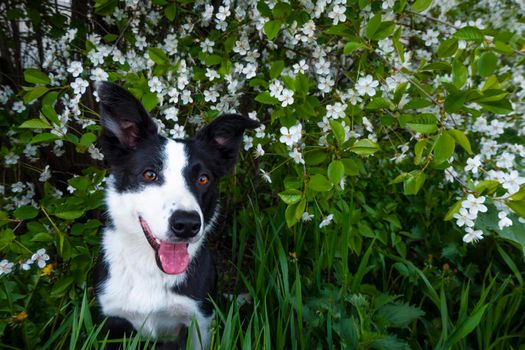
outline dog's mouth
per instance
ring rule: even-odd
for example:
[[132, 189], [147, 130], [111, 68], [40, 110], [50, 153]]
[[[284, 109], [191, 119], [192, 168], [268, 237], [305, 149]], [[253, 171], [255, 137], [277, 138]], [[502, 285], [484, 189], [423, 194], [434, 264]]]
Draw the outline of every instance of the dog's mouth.
[[180, 274], [186, 271], [189, 264], [188, 243], [170, 243], [155, 238], [152, 233], [147, 223], [143, 218], [139, 216], [139, 220], [144, 233], [147, 240], [150, 245], [155, 251], [157, 264], [162, 271], [167, 274]]

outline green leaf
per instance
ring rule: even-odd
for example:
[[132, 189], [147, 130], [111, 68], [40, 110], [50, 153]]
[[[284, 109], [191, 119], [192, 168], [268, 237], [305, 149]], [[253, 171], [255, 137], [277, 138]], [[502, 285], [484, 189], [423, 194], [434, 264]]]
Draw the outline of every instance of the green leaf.
[[455, 54], [458, 48], [458, 40], [455, 38], [448, 38], [441, 43], [438, 48], [437, 54], [439, 58], [444, 58], [449, 57]]
[[444, 221], [448, 221], [453, 219], [453, 215], [459, 212], [459, 211], [462, 206], [463, 199], [459, 199], [461, 200], [456, 201], [449, 209], [445, 216], [444, 217]]
[[389, 109], [391, 106], [390, 102], [385, 98], [383, 97], [376, 97], [366, 105], [366, 109], [369, 110], [376, 110], [386, 108], [384, 109]]
[[481, 320], [485, 311], [489, 305], [488, 304], [481, 307], [477, 307], [468, 318], [461, 323], [452, 333], [447, 339], [444, 343], [443, 349], [450, 349], [454, 344], [463, 339], [469, 334], [477, 327]]
[[474, 191], [475, 191], [480, 194], [487, 193], [485, 194], [490, 195], [494, 193], [498, 188], [500, 184], [499, 181], [495, 180], [484, 180], [480, 182], [474, 187]]
[[269, 40], [273, 40], [277, 35], [278, 34], [281, 27], [281, 22], [277, 20], [272, 20], [266, 23], [265, 23], [263, 28], [264, 32], [268, 38]]
[[463, 131], [452, 129], [447, 131], [464, 150], [470, 155], [472, 154], [471, 146], [469, 140]]
[[26, 121], [19, 126], [19, 128], [39, 129], [48, 129], [52, 128], [50, 124], [40, 119], [31, 119]]
[[114, 13], [113, 12], [115, 8], [118, 4], [118, 0], [96, 0], [95, 3], [95, 13], [101, 16], [109, 16]]
[[43, 86], [36, 86], [27, 91], [23, 98], [25, 104], [27, 104], [32, 101], [39, 98], [47, 92], [50, 90], [47, 87]]
[[505, 204], [515, 212], [517, 212], [515, 213], [523, 218], [525, 218], [525, 199], [521, 199], [523, 200], [509, 200], [505, 201]]
[[31, 68], [24, 71], [24, 80], [30, 83], [41, 84], [50, 84], [51, 82], [47, 74], [44, 73], [37, 69], [36, 69]]
[[319, 192], [323, 192], [330, 191], [332, 187], [332, 184], [325, 176], [321, 174], [315, 174], [309, 179], [308, 186], [310, 189]]
[[285, 213], [285, 219], [288, 227], [291, 227], [295, 225], [298, 221], [296, 214], [298, 204], [296, 202], [295, 204], [291, 204], [287, 206]]
[[429, 114], [423, 114], [418, 116], [408, 123], [406, 123], [406, 126], [415, 131], [422, 134], [427, 134], [434, 133], [437, 129], [437, 119], [435, 115]]
[[207, 66], [211, 66], [220, 64], [223, 62], [223, 58], [221, 56], [213, 54], [209, 54], [211, 55], [207, 55], [204, 60]]
[[464, 64], [458, 60], [456, 58], [452, 63], [452, 76], [453, 84], [458, 88], [462, 87], [465, 83], [468, 77], [468, 71]]
[[62, 219], [67, 220], [72, 220], [77, 219], [84, 215], [84, 210], [69, 210], [67, 211], [57, 212], [56, 211], [54, 215]]
[[408, 304], [386, 304], [380, 308], [376, 311], [377, 315], [383, 318], [388, 322], [389, 326], [402, 328], [403, 327], [408, 327], [410, 323], [421, 317], [425, 315], [425, 312], [416, 306], [412, 306]]
[[455, 141], [453, 137], [446, 132], [442, 132], [437, 138], [435, 142], [434, 151], [434, 162], [438, 164], [442, 163], [447, 161], [454, 152], [455, 146]]
[[[60, 123], [60, 119], [59, 121], [58, 115], [55, 110], [51, 105], [47, 104], [43, 104], [42, 108], [41, 109], [42, 114], [49, 120], [56, 125], [59, 125]], [[49, 94], [45, 96], [47, 97]]]
[[480, 29], [471, 26], [467, 26], [460, 29], [453, 34], [453, 38], [454, 37], [460, 40], [472, 41], [476, 41], [481, 42], [484, 38], [484, 36]]
[[357, 154], [362, 155], [369, 155], [373, 154], [379, 150], [380, 148], [378, 144], [373, 141], [369, 139], [361, 139], [354, 143], [350, 148], [351, 151]]
[[361, 160], [359, 159], [343, 158], [345, 159], [341, 159], [341, 163], [342, 162], [344, 166], [345, 174], [349, 176], [355, 176], [359, 175], [360, 171], [360, 169], [364, 167]]
[[432, 1], [433, 0], [416, 0], [412, 5], [412, 11], [419, 13], [425, 10], [431, 5]]
[[373, 39], [374, 35], [377, 31], [379, 28], [381, 24], [381, 14], [377, 14], [369, 20], [365, 28], [365, 37], [370, 38], [368, 39]]
[[24, 220], [31, 219], [35, 218], [38, 214], [38, 209], [34, 208], [34, 207], [29, 205], [25, 205], [25, 206], [18, 207], [14, 212], [14, 216], [18, 219]]
[[416, 195], [422, 187], [425, 181], [426, 177], [425, 173], [421, 171], [415, 175], [409, 174], [411, 175], [404, 179], [403, 183], [404, 187], [404, 194], [407, 195]]
[[158, 104], [158, 100], [157, 95], [151, 92], [147, 92], [142, 96], [141, 101], [143, 105], [147, 112], [151, 112], [156, 106]]
[[83, 134], [80, 139], [79, 144], [83, 146], [88, 147], [94, 143], [96, 141], [97, 137], [95, 134], [88, 132], [84, 134]]
[[60, 138], [60, 137], [54, 134], [50, 133], [41, 133], [36, 135], [31, 139], [30, 144], [39, 143], [46, 143], [61, 139]]
[[414, 149], [414, 164], [417, 165], [421, 163], [422, 155], [427, 143], [427, 140], [425, 139], [421, 139], [415, 144]]
[[270, 78], [273, 79], [277, 78], [281, 73], [284, 68], [285, 65], [283, 60], [280, 60], [273, 62], [270, 69]]
[[330, 120], [330, 125], [335, 138], [337, 142], [340, 146], [343, 145], [346, 137], [346, 134], [344, 128], [341, 123], [335, 120]]
[[172, 3], [166, 7], [164, 11], [164, 14], [169, 21], [173, 21], [175, 19], [176, 13], [177, 12], [176, 3]]
[[513, 112], [513, 110], [512, 105], [508, 99], [504, 99], [497, 101], [484, 102], [474, 101], [486, 110], [497, 114], [508, 114], [512, 112]]
[[285, 203], [289, 205], [294, 204], [300, 201], [303, 195], [304, 194], [300, 191], [295, 189], [288, 189], [278, 194], [279, 196], [283, 201]]
[[169, 64], [169, 59], [165, 52], [162, 49], [158, 48], [148, 48], [147, 51], [149, 56], [156, 64], [163, 65]]
[[264, 92], [259, 93], [255, 98], [256, 101], [262, 103], [262, 104], [275, 105], [279, 103], [279, 100], [276, 98], [270, 95], [269, 92], [264, 91]]
[[65, 294], [65, 293], [72, 284], [74, 281], [74, 276], [72, 275], [66, 275], [57, 281], [53, 286], [50, 293], [50, 296], [56, 298]]
[[357, 50], [362, 48], [366, 48], [366, 45], [356, 42], [348, 42], [345, 46], [343, 50], [343, 53], [347, 55], [348, 55]]
[[479, 58], [477, 62], [477, 66], [478, 72], [481, 77], [487, 77], [489, 76], [496, 70], [497, 66], [497, 57], [494, 53], [489, 51], [482, 54]]
[[455, 113], [461, 109], [465, 104], [465, 93], [461, 92], [459, 93], [454, 93], [448, 94], [445, 100], [444, 105], [445, 111], [449, 113]]
[[382, 40], [388, 37], [394, 32], [395, 26], [395, 22], [391, 21], [385, 21], [387, 22], [382, 22], [377, 30], [373, 35], [371, 39], [376, 40]]
[[334, 160], [329, 164], [327, 172], [328, 177], [332, 183], [332, 184], [337, 185], [341, 180], [344, 175], [345, 171], [345, 168], [341, 160]]

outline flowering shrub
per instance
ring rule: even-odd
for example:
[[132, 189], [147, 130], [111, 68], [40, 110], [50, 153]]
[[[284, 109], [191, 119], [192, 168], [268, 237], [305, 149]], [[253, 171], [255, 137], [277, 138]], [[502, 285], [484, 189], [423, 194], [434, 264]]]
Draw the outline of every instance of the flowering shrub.
[[[358, 288], [364, 272], [348, 266], [353, 256], [367, 262], [374, 244], [382, 252], [372, 259], [397, 261], [392, 271], [416, 284], [417, 274], [408, 261], [424, 265], [429, 253], [461, 266], [460, 257], [481, 248], [474, 244], [488, 237], [497, 243], [502, 262], [522, 282], [520, 262], [525, 251], [525, 177], [524, 173], [525, 91], [523, 1], [342, 0], [296, 1], [225, 1], [212, 5], [205, 1], [131, 0], [98, 0], [90, 4], [73, 0], [70, 8], [53, 2], [1, 4], [3, 37], [0, 97], [3, 178], [0, 187], [0, 268], [1, 334], [8, 330], [22, 332], [26, 348], [44, 341], [56, 327], [48, 319], [66, 313], [64, 305], [79, 298], [93, 266], [100, 229], [103, 224], [103, 191], [106, 172], [96, 139], [100, 130], [95, 83], [108, 79], [129, 89], [153, 116], [161, 134], [180, 139], [224, 112], [240, 112], [263, 123], [253, 134], [244, 136], [244, 165], [237, 170], [238, 186], [246, 189], [271, 218], [282, 209], [287, 227], [284, 234], [290, 262], [311, 273], [302, 286], [322, 289], [323, 298], [331, 298], [319, 281], [347, 287], [352, 276], [352, 293], [367, 292]], [[305, 318], [315, 319], [313, 310], [326, 310], [325, 323], [341, 319], [334, 331], [340, 342], [347, 338], [340, 327], [351, 320], [317, 305], [315, 297], [305, 304]], [[356, 294], [340, 307], [364, 308], [373, 316], [378, 296], [368, 298]], [[406, 322], [391, 323], [403, 327], [425, 314], [408, 305]], [[309, 336], [325, 340], [323, 324], [313, 323]], [[519, 248], [509, 256], [499, 245], [507, 242]], [[246, 206], [246, 198], [234, 190], [231, 199]], [[467, 280], [475, 276], [466, 266], [460, 269]], [[444, 338], [429, 344], [446, 346]]]

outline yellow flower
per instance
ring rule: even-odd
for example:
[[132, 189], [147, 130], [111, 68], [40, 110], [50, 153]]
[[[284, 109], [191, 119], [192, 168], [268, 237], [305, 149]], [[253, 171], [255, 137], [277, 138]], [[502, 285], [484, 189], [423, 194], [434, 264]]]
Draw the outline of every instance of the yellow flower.
[[48, 264], [42, 269], [41, 276], [50, 276], [53, 271], [54, 265], [54, 264], [50, 263], [52, 264]]
[[28, 318], [28, 316], [27, 312], [23, 311], [22, 311], [14, 317], [15, 322], [21, 323], [22, 322], [26, 319]]

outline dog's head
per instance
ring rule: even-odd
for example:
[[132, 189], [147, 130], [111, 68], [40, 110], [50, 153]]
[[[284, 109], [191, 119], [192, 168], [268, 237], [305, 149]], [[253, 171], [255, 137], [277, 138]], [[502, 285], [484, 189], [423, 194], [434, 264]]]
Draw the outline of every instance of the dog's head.
[[158, 134], [156, 125], [137, 99], [131, 93], [116, 85], [105, 82], [97, 85], [102, 123], [101, 140], [104, 154], [110, 166], [111, 177], [107, 197], [107, 205], [115, 230], [130, 236], [125, 239], [136, 241], [138, 246], [149, 243], [160, 269], [167, 274], [180, 274], [186, 271], [191, 258], [195, 254], [218, 214], [217, 187], [219, 179], [230, 171], [235, 164], [245, 129], [258, 127], [258, 122], [245, 117], [233, 114], [221, 116], [195, 134], [192, 138], [171, 140]]

